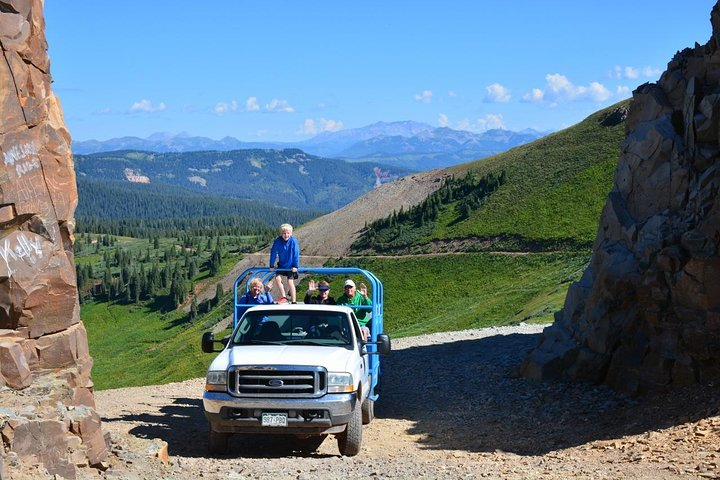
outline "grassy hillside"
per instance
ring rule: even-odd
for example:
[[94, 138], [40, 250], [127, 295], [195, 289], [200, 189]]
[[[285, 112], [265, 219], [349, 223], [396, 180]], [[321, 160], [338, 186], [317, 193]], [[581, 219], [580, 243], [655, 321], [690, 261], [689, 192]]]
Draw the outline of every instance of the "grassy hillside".
[[[430, 241], [446, 242], [456, 239], [474, 238], [474, 243], [464, 245], [464, 249], [535, 251], [565, 248], [590, 248], [597, 230], [597, 223], [611, 185], [621, 142], [624, 137], [624, 123], [607, 124], [606, 119], [619, 108], [628, 103], [622, 102], [594, 114], [575, 126], [492, 157], [448, 169], [447, 173], [460, 180], [469, 172], [478, 179], [492, 175], [498, 176], [504, 172], [505, 182], [487, 197], [464, 218], [458, 206], [462, 200], [457, 198], [440, 206], [430, 222], [422, 223], [414, 219], [372, 232], [380, 241], [373, 244], [364, 236], [357, 244], [358, 250], [365, 253], [397, 253], [427, 250]], [[383, 239], [405, 238], [403, 244], [381, 243]]]
[[385, 330], [396, 337], [521, 323], [552, 323], [554, 312], [560, 309], [570, 282], [578, 279], [589, 259], [588, 253], [541, 253], [512, 255], [496, 253], [467, 253], [418, 256], [403, 258], [367, 258], [344, 260], [343, 265], [358, 265], [373, 272], [383, 283], [385, 294]]
[[[470, 211], [459, 208], [466, 198], [454, 197], [444, 203], [430, 202], [421, 218], [392, 222], [374, 238], [397, 244], [371, 245], [355, 252], [357, 256], [343, 259], [341, 264], [362, 266], [374, 272], [385, 286], [385, 330], [394, 337], [525, 322], [552, 322], [554, 313], [561, 308], [570, 282], [580, 277], [590, 257], [590, 246], [596, 233], [600, 213], [611, 184], [623, 134], [623, 122], [607, 125], [605, 121], [622, 103], [596, 113], [578, 125], [499, 155], [447, 170], [448, 177], [463, 178], [469, 171], [475, 180], [498, 179]], [[213, 356], [199, 353], [200, 334], [221, 318], [222, 307], [190, 322], [185, 313], [153, 313], [139, 306], [99, 303], [83, 304], [82, 315], [88, 329], [91, 352], [95, 360], [94, 378], [99, 389], [131, 385], [163, 383], [201, 375]]]

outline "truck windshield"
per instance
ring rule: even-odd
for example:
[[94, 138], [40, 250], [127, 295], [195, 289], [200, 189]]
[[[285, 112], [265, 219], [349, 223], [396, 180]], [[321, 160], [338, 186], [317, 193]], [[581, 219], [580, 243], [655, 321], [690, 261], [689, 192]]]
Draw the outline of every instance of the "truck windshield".
[[233, 334], [232, 343], [238, 345], [278, 344], [291, 345], [341, 346], [352, 349], [352, 336], [348, 315], [337, 312], [307, 311], [284, 311], [274, 310], [270, 312], [251, 312], [244, 316]]

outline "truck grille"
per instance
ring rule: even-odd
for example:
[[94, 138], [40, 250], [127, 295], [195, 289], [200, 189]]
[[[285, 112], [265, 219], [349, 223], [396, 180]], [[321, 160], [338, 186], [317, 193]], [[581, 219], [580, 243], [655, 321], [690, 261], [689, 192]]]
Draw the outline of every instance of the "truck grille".
[[320, 397], [326, 393], [327, 388], [326, 384], [327, 372], [325, 368], [309, 366], [305, 367], [291, 366], [237, 366], [230, 369], [228, 377], [230, 395], [245, 397], [306, 398]]

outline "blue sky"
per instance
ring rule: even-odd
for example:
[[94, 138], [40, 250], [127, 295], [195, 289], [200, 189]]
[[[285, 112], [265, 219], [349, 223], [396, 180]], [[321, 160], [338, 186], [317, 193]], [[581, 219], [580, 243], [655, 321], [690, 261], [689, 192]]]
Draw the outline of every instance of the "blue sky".
[[379, 121], [412, 120], [450, 128], [480, 132], [490, 128], [556, 130], [575, 124], [590, 114], [629, 96], [639, 84], [656, 81], [676, 52], [697, 42], [704, 45], [711, 36], [710, 11], [716, 0], [604, 0], [600, 3], [580, 0], [386, 0], [382, 1], [214, 0], [203, 2], [180, 0], [104, 1], [98, 0], [45, 0], [45, 15], [54, 91], [61, 101], [66, 123], [74, 140], [105, 139], [127, 135], [145, 137], [157, 132], [184, 133], [219, 139], [227, 135], [246, 141], [294, 141], [309, 138], [321, 132], [360, 127]]

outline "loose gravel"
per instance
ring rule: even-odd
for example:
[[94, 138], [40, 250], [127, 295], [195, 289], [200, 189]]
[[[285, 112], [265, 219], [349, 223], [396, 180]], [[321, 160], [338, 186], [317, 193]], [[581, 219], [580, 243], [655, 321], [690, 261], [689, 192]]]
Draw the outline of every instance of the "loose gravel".
[[376, 419], [364, 428], [363, 451], [353, 458], [339, 455], [334, 437], [329, 436], [315, 452], [307, 454], [296, 450], [297, 444], [278, 436], [233, 436], [228, 455], [210, 457], [206, 445], [207, 422], [203, 416], [201, 398], [204, 379], [194, 379], [179, 383], [96, 392], [96, 399], [111, 450], [107, 471], [80, 469], [80, 478], [155, 479], [217, 479], [454, 478], [555, 479], [575, 478], [596, 479], [640, 478], [657, 479], [696, 478], [720, 478], [720, 391], [712, 384], [697, 386], [651, 397], [629, 398], [602, 386], [530, 381], [514, 374], [526, 355], [537, 343], [543, 326], [524, 325], [442, 333], [393, 340], [393, 352], [384, 359], [382, 391], [376, 406]]

